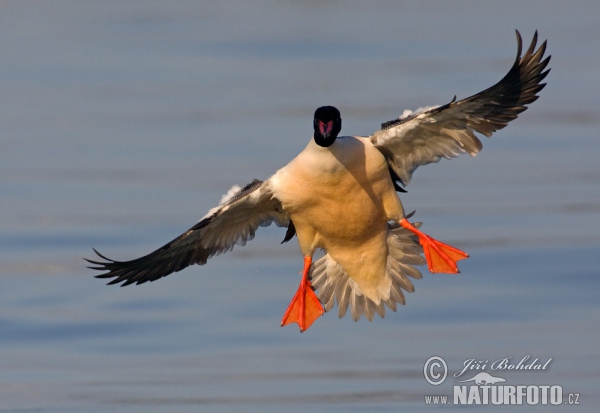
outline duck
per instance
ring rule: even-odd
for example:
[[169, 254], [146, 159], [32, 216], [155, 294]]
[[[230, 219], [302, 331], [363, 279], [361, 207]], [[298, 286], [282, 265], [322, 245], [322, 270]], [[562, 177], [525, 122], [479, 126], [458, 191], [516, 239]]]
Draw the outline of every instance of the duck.
[[[469, 257], [466, 252], [442, 242], [421, 231], [422, 222], [410, 222], [413, 213], [406, 214], [398, 193], [404, 193], [414, 171], [420, 166], [467, 154], [474, 158], [482, 149], [482, 142], [475, 133], [488, 137], [506, 126], [538, 98], [538, 94], [545, 86], [550, 56], [544, 58], [547, 40], [536, 49], [538, 35], [536, 31], [528, 49], [522, 55], [522, 36], [516, 31], [518, 50], [514, 64], [499, 82], [475, 95], [459, 100], [455, 97], [448, 103], [405, 112], [396, 119], [386, 122], [370, 136], [341, 136], [342, 116], [335, 106], [322, 106], [314, 111], [312, 136], [307, 145], [296, 157], [266, 180], [254, 180], [243, 187], [235, 186], [223, 198], [221, 202], [184, 233], [147, 255], [128, 261], [113, 260], [93, 249], [99, 258], [87, 259], [91, 269], [103, 272], [95, 277], [110, 280], [109, 284], [140, 285], [182, 270], [193, 264], [204, 265], [208, 260], [252, 239], [258, 228], [274, 224], [287, 229], [282, 244], [296, 237], [304, 260], [299, 286], [282, 318], [281, 326], [297, 323], [302, 333], [337, 302], [339, 318], [344, 317], [348, 309], [356, 322], [363, 316], [371, 322], [376, 313], [383, 318], [387, 308], [395, 312], [398, 304], [405, 305], [405, 292], [414, 293], [413, 280], [423, 276], [417, 267], [426, 265], [430, 273], [459, 273], [457, 262]], [[323, 256], [313, 261], [315, 251], [322, 251]]]

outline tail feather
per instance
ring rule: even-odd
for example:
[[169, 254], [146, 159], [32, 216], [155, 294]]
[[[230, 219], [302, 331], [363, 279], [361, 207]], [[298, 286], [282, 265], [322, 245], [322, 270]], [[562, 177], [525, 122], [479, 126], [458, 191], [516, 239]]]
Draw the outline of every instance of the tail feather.
[[[414, 292], [414, 287], [409, 278], [420, 279], [422, 275], [415, 265], [425, 265], [426, 261], [422, 255], [423, 251], [416, 236], [409, 231], [396, 224], [388, 226], [388, 237], [387, 241], [388, 253], [386, 272], [381, 282], [389, 282], [389, 296], [383, 297], [377, 302], [366, 296], [355, 281], [349, 277], [340, 264], [327, 254], [314, 263], [309, 276], [312, 284], [326, 312], [331, 311], [337, 301], [338, 305], [338, 314], [340, 318], [344, 317], [349, 307], [352, 318], [357, 322], [363, 314], [371, 322], [376, 312], [380, 317], [385, 318], [385, 305], [395, 312], [398, 304], [404, 305], [406, 300], [402, 290], [410, 293]], [[420, 227], [421, 223], [415, 223], [416, 228]]]
[[408, 292], [412, 294], [415, 290], [414, 286], [410, 280], [404, 275], [398, 272], [394, 269], [388, 268], [388, 274], [390, 274], [392, 278], [392, 285], [395, 285]]
[[348, 305], [349, 305], [350, 297], [352, 290], [348, 285], [350, 279], [346, 275], [346, 277], [339, 280], [338, 284], [335, 289], [335, 297], [338, 304], [338, 314], [340, 318], [344, 317], [347, 311]]
[[402, 305], [405, 305], [406, 300], [401, 288], [400, 288], [396, 285], [392, 284], [392, 286], [390, 290], [390, 299], [388, 300], [392, 300], [396, 303], [398, 303]]
[[326, 283], [320, 292], [319, 297], [324, 306], [326, 312], [331, 310], [333, 308], [335, 301], [335, 285], [332, 283]]
[[407, 275], [412, 278], [417, 279], [422, 279], [422, 275], [421, 272], [412, 266], [411, 265], [407, 265], [403, 263], [399, 263], [400, 268], [402, 273]]
[[377, 313], [381, 318], [385, 318], [385, 307], [383, 299], [379, 304], [380, 305], [375, 305], [372, 301], [368, 300], [375, 306], [374, 308]]
[[354, 319], [360, 318], [360, 314], [364, 313], [367, 318], [369, 317], [368, 307], [363, 299], [364, 296], [358, 294], [353, 291], [354, 293], [350, 294], [349, 306], [353, 320]]

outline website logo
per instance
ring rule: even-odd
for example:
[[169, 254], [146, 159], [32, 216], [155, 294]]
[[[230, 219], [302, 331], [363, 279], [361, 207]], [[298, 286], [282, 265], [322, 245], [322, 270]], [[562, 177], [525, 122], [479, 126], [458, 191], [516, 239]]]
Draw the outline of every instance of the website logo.
[[[453, 374], [454, 381], [451, 385], [452, 394], [425, 395], [425, 405], [573, 405], [580, 405], [580, 394], [573, 392], [565, 392], [562, 386], [554, 383], [535, 384], [531, 383], [521, 383], [511, 384], [507, 378], [503, 377], [507, 372], [530, 371], [543, 372], [549, 369], [552, 359], [542, 360], [527, 355], [515, 362], [512, 356], [492, 361], [486, 360], [469, 359], [465, 360], [460, 369]], [[425, 361], [423, 372], [425, 380], [429, 385], [438, 386], [442, 385], [448, 377], [448, 365], [442, 357], [434, 356]], [[501, 371], [506, 372], [499, 374], [495, 371]], [[467, 372], [475, 373], [473, 376]]]

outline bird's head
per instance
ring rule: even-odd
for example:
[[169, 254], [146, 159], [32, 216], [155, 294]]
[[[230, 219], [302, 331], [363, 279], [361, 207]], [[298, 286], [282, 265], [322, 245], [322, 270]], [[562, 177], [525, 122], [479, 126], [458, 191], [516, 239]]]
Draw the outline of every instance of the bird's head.
[[319, 107], [315, 112], [314, 117], [314, 139], [315, 143], [322, 147], [329, 147], [334, 143], [341, 130], [342, 122], [339, 110], [332, 106]]

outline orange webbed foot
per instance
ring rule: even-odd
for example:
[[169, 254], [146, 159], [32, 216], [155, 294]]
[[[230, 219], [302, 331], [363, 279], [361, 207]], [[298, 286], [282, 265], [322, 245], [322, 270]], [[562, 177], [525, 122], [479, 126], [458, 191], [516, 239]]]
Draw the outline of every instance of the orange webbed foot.
[[412, 225], [407, 219], [401, 219], [400, 225], [414, 233], [418, 236], [420, 242], [423, 247], [424, 252], [428, 265], [429, 271], [433, 273], [458, 273], [460, 272], [457, 266], [457, 261], [470, 257], [463, 251], [439, 241], [425, 234]]
[[305, 257], [303, 276], [298, 289], [287, 309], [282, 319], [281, 327], [296, 322], [299, 326], [301, 332], [307, 330], [317, 318], [323, 314], [324, 310], [318, 298], [314, 292], [308, 279], [308, 275], [312, 261], [312, 257]]

